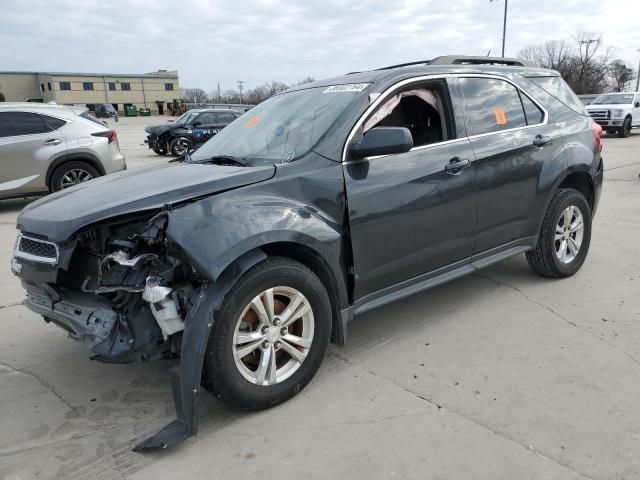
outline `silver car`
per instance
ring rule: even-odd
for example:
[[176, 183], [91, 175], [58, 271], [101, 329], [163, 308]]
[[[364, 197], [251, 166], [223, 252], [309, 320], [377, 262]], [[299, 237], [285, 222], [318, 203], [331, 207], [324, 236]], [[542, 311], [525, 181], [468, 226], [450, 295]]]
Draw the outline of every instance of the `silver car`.
[[43, 194], [60, 190], [103, 175], [126, 169], [125, 157], [120, 150], [116, 132], [110, 129], [102, 122], [89, 115], [87, 110], [61, 105], [30, 103], [0, 103], [0, 199]]

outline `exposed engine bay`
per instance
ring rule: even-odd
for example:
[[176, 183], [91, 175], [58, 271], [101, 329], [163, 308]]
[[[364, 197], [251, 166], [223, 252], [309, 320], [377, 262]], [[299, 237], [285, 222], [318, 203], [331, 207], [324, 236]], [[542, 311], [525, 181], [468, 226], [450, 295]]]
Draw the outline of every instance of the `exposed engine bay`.
[[191, 297], [201, 280], [178, 249], [172, 249], [166, 238], [167, 217], [165, 212], [152, 217], [124, 223], [99, 225], [80, 233], [77, 237], [68, 268], [59, 270], [56, 286], [26, 285], [28, 293], [27, 304], [50, 321], [64, 328], [74, 337], [85, 342], [94, 354], [93, 359], [106, 362], [128, 362], [138, 360], [151, 360], [180, 353], [181, 333], [184, 329], [184, 318], [190, 307]]

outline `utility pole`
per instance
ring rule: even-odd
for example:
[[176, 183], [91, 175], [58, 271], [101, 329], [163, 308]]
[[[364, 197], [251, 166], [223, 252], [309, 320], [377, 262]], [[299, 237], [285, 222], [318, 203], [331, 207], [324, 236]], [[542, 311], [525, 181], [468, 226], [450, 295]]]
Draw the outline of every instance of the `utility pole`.
[[[585, 72], [589, 58], [589, 46], [593, 43], [595, 43], [599, 40], [595, 39], [584, 39], [577, 42], [581, 45], [586, 45], [584, 60], [583, 62], [582, 60], [580, 81], [581, 87], [582, 92], [578, 93], [585, 93], [586, 88], [585, 81]], [[581, 46], [580, 48], [580, 53], [582, 57], [582, 55]]]
[[220, 87], [220, 83], [218, 80], [217, 87], [217, 102], [220, 103], [221, 103], [221, 94]]
[[[635, 92], [638, 92], [640, 89], [640, 60], [639, 58], [638, 69], [635, 76], [637, 76]], [[639, 48], [635, 50], [640, 53], [640, 48]]]
[[[507, 20], [508, 4], [508, 0], [504, 0], [504, 12], [503, 23], [502, 44], [501, 55], [503, 59], [505, 57], [505, 53], [506, 31]], [[490, 4], [494, 1], [499, 1], [497, 0], [490, 0]]]
[[242, 94], [243, 90], [243, 87], [244, 81], [237, 81], [240, 97], [240, 104], [243, 104]]

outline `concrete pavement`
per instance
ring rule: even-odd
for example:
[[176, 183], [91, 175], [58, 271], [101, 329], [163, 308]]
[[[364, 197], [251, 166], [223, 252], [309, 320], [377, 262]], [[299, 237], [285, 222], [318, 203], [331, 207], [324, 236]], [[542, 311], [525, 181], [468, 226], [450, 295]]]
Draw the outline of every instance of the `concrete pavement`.
[[[640, 157], [640, 132], [627, 139], [605, 138], [605, 189], [594, 223], [591, 250], [583, 269], [572, 278], [554, 281], [531, 275], [523, 257], [514, 258], [484, 271], [365, 314], [350, 324], [349, 343], [344, 347], [332, 346], [318, 375], [302, 393], [282, 406], [258, 413], [240, 413], [204, 394], [200, 435], [169, 451], [142, 455], [129, 452], [134, 443], [167, 423], [174, 413], [167, 372], [176, 361], [129, 365], [104, 365], [89, 361], [84, 348], [19, 304], [24, 294], [8, 268], [15, 235], [15, 217], [27, 201], [0, 202], [0, 279], [0, 326], [0, 479], [99, 479], [296, 478], [536, 479], [640, 479], [640, 303]], [[131, 168], [164, 160], [142, 145], [144, 119], [122, 119], [116, 126]]]

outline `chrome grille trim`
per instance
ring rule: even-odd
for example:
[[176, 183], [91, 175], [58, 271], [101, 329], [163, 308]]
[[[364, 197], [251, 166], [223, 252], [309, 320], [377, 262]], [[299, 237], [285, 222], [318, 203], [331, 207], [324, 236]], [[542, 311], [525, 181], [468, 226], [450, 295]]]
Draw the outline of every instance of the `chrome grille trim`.
[[[47, 241], [19, 234], [14, 249], [14, 257], [36, 262], [50, 264], [57, 264], [59, 255], [59, 250], [57, 244]], [[43, 253], [49, 251], [52, 255], [45, 255], [33, 253], [37, 249], [39, 244]], [[24, 251], [29, 248], [33, 251]]]

